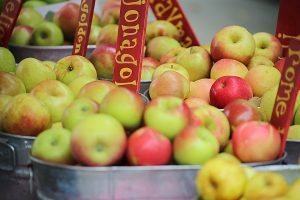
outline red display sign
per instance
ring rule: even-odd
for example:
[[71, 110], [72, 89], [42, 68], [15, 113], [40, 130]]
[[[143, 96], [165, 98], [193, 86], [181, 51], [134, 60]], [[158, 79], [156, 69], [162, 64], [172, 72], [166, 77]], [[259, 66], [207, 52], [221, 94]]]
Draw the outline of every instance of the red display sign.
[[76, 29], [74, 41], [72, 54], [75, 55], [79, 55], [84, 56], [86, 55], [89, 38], [92, 20], [94, 11], [95, 1], [96, 0], [82, 0], [81, 2], [79, 15], [77, 29]]
[[181, 45], [184, 47], [197, 46], [201, 45], [200, 44], [195, 33], [190, 24], [178, 0], [150, 0], [150, 5], [154, 14], [158, 20], [166, 20], [170, 22], [176, 26], [180, 33], [181, 39]]
[[121, 3], [119, 24], [118, 31], [118, 37], [117, 41], [115, 62], [114, 69], [114, 75], [113, 79], [115, 83], [119, 86], [125, 87], [135, 92], [139, 92], [140, 86], [141, 66], [144, 53], [144, 48], [146, 29], [148, 14], [149, 0], [122, 0]]
[[299, 24], [300, 18], [300, 1], [298, 0], [280, 0], [280, 5], [277, 24], [276, 33], [277, 38], [280, 40], [283, 46], [283, 53], [284, 57], [287, 54], [288, 50], [289, 41], [293, 38], [296, 38], [300, 36], [300, 22]]
[[0, 16], [0, 46], [2, 46], [7, 47], [10, 37], [18, 17], [23, 4], [24, 0], [6, 0], [4, 3]]
[[272, 115], [271, 121], [272, 125], [276, 127], [282, 137], [282, 143], [280, 152], [280, 156], [282, 156], [284, 152], [289, 127], [291, 123], [293, 116], [293, 112], [296, 99], [298, 92], [300, 88], [300, 35], [299, 37], [290, 39], [290, 43], [284, 67], [282, 73], [280, 82], [273, 110]]

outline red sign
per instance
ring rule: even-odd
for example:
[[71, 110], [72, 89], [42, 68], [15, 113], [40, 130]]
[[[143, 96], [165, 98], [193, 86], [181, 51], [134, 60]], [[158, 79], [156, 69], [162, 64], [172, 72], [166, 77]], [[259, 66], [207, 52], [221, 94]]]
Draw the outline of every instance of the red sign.
[[299, 37], [300, 35], [300, 5], [300, 1], [298, 0], [280, 0], [280, 5], [277, 24], [276, 35], [277, 37], [281, 42], [283, 46], [283, 55], [287, 55], [288, 47], [290, 39]]
[[2, 46], [7, 47], [11, 34], [15, 25], [17, 19], [19, 15], [24, 0], [6, 0], [4, 3], [0, 16], [0, 46]]
[[282, 137], [282, 143], [280, 152], [280, 156], [282, 156], [285, 148], [288, 131], [290, 125], [292, 120], [294, 107], [297, 95], [300, 88], [300, 36], [296, 39], [294, 38], [290, 39], [290, 43], [284, 67], [283, 69], [279, 86], [272, 114], [271, 122], [278, 130]]
[[192, 28], [178, 0], [150, 0], [150, 5], [154, 14], [158, 20], [166, 20], [170, 22], [176, 26], [180, 33], [181, 39], [181, 45], [184, 47], [197, 46], [201, 45], [200, 44], [195, 33]]
[[144, 53], [144, 48], [146, 29], [148, 14], [149, 0], [122, 0], [121, 3], [119, 24], [118, 31], [118, 37], [117, 41], [115, 62], [114, 69], [114, 75], [113, 79], [115, 83], [120, 86], [125, 87], [135, 92], [139, 92], [140, 86], [141, 66]]
[[95, 1], [96, 0], [82, 0], [81, 2], [79, 16], [77, 28], [75, 34], [75, 35], [72, 54], [75, 55], [79, 55], [84, 56], [86, 55], [89, 38], [92, 20], [94, 11]]

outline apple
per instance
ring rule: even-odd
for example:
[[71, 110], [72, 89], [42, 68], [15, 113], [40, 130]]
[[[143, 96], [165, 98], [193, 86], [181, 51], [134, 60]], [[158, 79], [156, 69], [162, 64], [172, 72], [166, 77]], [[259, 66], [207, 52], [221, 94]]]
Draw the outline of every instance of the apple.
[[243, 167], [234, 157], [229, 154], [222, 154], [222, 156], [217, 156], [208, 161], [198, 172], [196, 176], [196, 187], [198, 194], [201, 194], [202, 199], [239, 199], [243, 195], [244, 189], [247, 183], [247, 176], [245, 171]]
[[212, 59], [216, 62], [217, 61], [224, 58], [234, 59], [241, 62], [246, 65], [247, 65], [255, 52], [255, 41], [252, 35], [246, 28], [239, 26], [227, 26], [218, 31], [214, 36], [211, 43], [210, 47]]
[[9, 49], [2, 47], [0, 47], [0, 72], [15, 72], [16, 70], [16, 62], [14, 56]]
[[35, 97], [30, 94], [21, 94], [14, 96], [11, 100], [6, 106], [2, 114], [2, 123], [3, 131], [13, 134], [27, 136], [35, 136], [44, 130], [50, 127], [51, 123], [51, 117], [47, 108], [42, 102]]
[[97, 80], [88, 83], [81, 88], [77, 96], [78, 97], [85, 97], [89, 98], [94, 101], [98, 104], [100, 105], [103, 99], [106, 95], [108, 92], [117, 87], [115, 84], [109, 81], [103, 80]]
[[250, 69], [255, 66], [261, 65], [274, 66], [274, 63], [268, 58], [264, 56], [258, 55], [256, 55], [252, 57], [247, 67], [249, 68], [247, 69]]
[[183, 100], [177, 97], [171, 96], [162, 96], [155, 99], [151, 100], [149, 104], [147, 104], [144, 115], [144, 121], [145, 125], [151, 128], [160, 132], [164, 135], [171, 139], [172, 139], [178, 134], [186, 127], [189, 122], [190, 115], [190, 111], [188, 107]]
[[207, 78], [209, 77], [209, 73], [211, 69], [212, 63], [210, 56], [206, 50], [199, 46], [193, 46], [179, 53], [176, 59], [176, 62], [186, 68], [186, 69], [189, 73], [190, 77], [190, 80], [193, 81], [198, 80], [202, 78]]
[[125, 131], [120, 122], [113, 117], [109, 115], [105, 114], [94, 114], [87, 117], [78, 123], [74, 128], [72, 132], [71, 139], [71, 151], [74, 158], [81, 163], [85, 165], [92, 166], [105, 166], [114, 164], [121, 159], [125, 152], [126, 148], [127, 140]]
[[216, 138], [219, 143], [221, 151], [226, 145], [227, 145], [230, 137], [230, 125], [228, 120], [223, 112], [215, 107], [214, 107], [210, 105], [204, 105], [192, 110], [193, 122], [192, 124], [200, 125], [204, 127], [210, 131], [212, 135]]
[[51, 116], [52, 123], [56, 122], [61, 121], [63, 113], [67, 106], [69, 106], [72, 102], [74, 98], [74, 95], [68, 86], [56, 80], [44, 80], [37, 85], [31, 90], [31, 94], [38, 98], [38, 99], [46, 105], [48, 109]]
[[236, 127], [237, 126], [242, 123], [249, 121], [261, 121], [261, 115], [259, 109], [254, 105], [248, 101], [243, 99], [237, 99], [227, 104], [224, 108], [224, 113], [226, 116], [230, 124], [232, 130], [234, 131]]
[[20, 25], [15, 27], [14, 28], [9, 41], [9, 44], [18, 45], [29, 45], [32, 35], [33, 31], [33, 28], [29, 26], [24, 25]]
[[248, 82], [252, 89], [254, 96], [262, 97], [265, 92], [273, 87], [278, 84], [279, 84], [281, 76], [281, 73], [274, 67], [264, 65], [260, 65], [258, 66], [252, 67], [249, 71], [245, 79]]
[[278, 38], [271, 34], [266, 32], [265, 32], [254, 33], [253, 37], [255, 41], [256, 47], [255, 51], [255, 55], [259, 55], [264, 56], [271, 60], [274, 64], [282, 54], [282, 46]]
[[172, 62], [170, 63], [175, 63], [178, 55], [186, 49], [185, 47], [176, 47], [178, 48], [174, 48], [169, 51], [161, 56], [160, 62], [163, 64], [163, 63], [167, 63]]
[[184, 99], [188, 96], [190, 90], [189, 85], [189, 80], [179, 73], [171, 70], [165, 72], [151, 82], [149, 88], [149, 94], [151, 99], [153, 99], [162, 96], [168, 95], [178, 97]]
[[148, 66], [142, 66], [141, 77], [141, 81], [151, 81], [152, 79], [153, 74], [155, 70], [155, 68]]
[[91, 45], [95, 45], [99, 34], [100, 34], [101, 28], [100, 26], [94, 25], [92, 24], [91, 26], [89, 38], [88, 44]]
[[233, 101], [237, 99], [244, 99], [248, 100], [253, 97], [253, 93], [251, 87], [246, 80], [237, 76], [223, 76], [216, 80], [211, 87], [210, 92], [210, 104], [219, 108], [223, 108], [228, 104]]
[[147, 43], [146, 50], [146, 55], [160, 61], [162, 55], [166, 54], [166, 53], [172, 49], [177, 48], [181, 46], [179, 42], [176, 40], [170, 37], [166, 36], [159, 36], [154, 38]]
[[223, 151], [225, 153], [229, 154], [234, 155], [233, 148], [231, 140], [229, 140], [227, 145], [225, 147]]
[[232, 135], [232, 140], [234, 155], [238, 157], [242, 162], [262, 162], [271, 161], [277, 158], [279, 154], [281, 142], [281, 138], [279, 133], [270, 123], [266, 122], [253, 121], [249, 121], [241, 124], [236, 127]]
[[58, 46], [63, 44], [64, 40], [63, 32], [61, 30], [55, 23], [51, 22], [43, 21], [45, 22], [42, 22], [36, 26], [35, 27], [32, 34], [31, 42], [33, 45], [44, 46]]
[[5, 108], [10, 101], [11, 101], [12, 97], [13, 96], [5, 95], [0, 94], [0, 132], [2, 129], [2, 116], [1, 116]]
[[27, 1], [23, 3], [22, 7], [30, 7], [32, 8], [39, 7], [47, 5], [48, 4], [44, 1], [38, 0], [29, 0], [31, 1]]
[[[300, 109], [298, 96], [297, 95], [296, 103], [294, 107], [293, 123], [293, 124], [297, 125], [299, 124], [300, 126]], [[275, 100], [275, 97], [275, 96], [271, 98], [274, 98]], [[276, 95], [277, 93], [274, 94]]]
[[288, 133], [287, 138], [291, 140], [300, 140], [300, 134], [299, 129], [300, 131], [300, 125], [298, 124], [294, 124], [296, 125], [291, 125], [288, 130]]
[[244, 195], [245, 199], [276, 199], [276, 197], [281, 197], [287, 193], [288, 189], [288, 184], [286, 181], [284, 176], [280, 174], [273, 172], [257, 172], [250, 180], [249, 179], [245, 188]]
[[245, 78], [248, 72], [248, 68], [242, 63], [236, 60], [232, 59], [221, 59], [214, 63], [214, 64], [211, 69], [210, 74], [210, 78], [217, 80], [219, 78], [223, 76], [237, 76], [243, 78]]
[[20, 12], [16, 22], [16, 26], [21, 25], [26, 25], [31, 27], [34, 28], [43, 21], [43, 16], [37, 11], [33, 8], [28, 8], [23, 7]]
[[162, 64], [157, 67], [154, 72], [152, 76], [152, 80], [156, 79], [158, 77], [164, 73], [164, 72], [169, 71], [174, 71], [180, 73], [182, 75], [188, 80], [190, 79], [189, 73], [182, 65], [174, 63], [164, 63], [166, 64]]
[[83, 119], [92, 114], [98, 112], [98, 104], [92, 100], [84, 97], [82, 97], [74, 100], [69, 106], [64, 109], [61, 121], [64, 128], [68, 129], [68, 130], [72, 131], [77, 124]]
[[26, 93], [26, 91], [25, 87], [23, 83], [19, 78], [12, 74], [7, 72], [0, 72], [0, 94], [5, 95], [14, 96], [21, 93]]
[[79, 93], [82, 87], [83, 87], [88, 83], [95, 81], [96, 79], [89, 76], [80, 76], [76, 78], [73, 81], [68, 84], [69, 89], [70, 88], [74, 95], [76, 97]]
[[131, 165], [140, 166], [162, 165], [166, 165], [170, 162], [172, 154], [172, 145], [168, 138], [159, 132], [155, 130], [148, 127], [142, 127], [133, 132], [128, 139], [127, 157]]
[[134, 130], [141, 125], [145, 105], [143, 99], [140, 95], [133, 92], [125, 88], [120, 87], [116, 87], [107, 93], [102, 100], [100, 104], [99, 111], [101, 113], [109, 114], [110, 115], [114, 117], [128, 130]]
[[186, 103], [190, 110], [192, 110], [196, 109], [201, 106], [209, 104], [206, 101], [200, 98], [196, 97], [189, 97], [185, 99], [184, 102]]
[[110, 24], [103, 27], [102, 28], [96, 40], [96, 46], [98, 46], [102, 44], [107, 44], [115, 46], [117, 42], [118, 32], [118, 25], [114, 24]]
[[60, 9], [56, 12], [55, 13], [53, 17], [53, 22], [59, 26], [63, 33], [65, 39], [70, 40], [70, 41], [73, 40], [74, 36], [75, 31], [76, 33], [76, 27], [77, 29], [79, 15], [80, 7], [77, 3], [71, 2], [70, 2], [59, 8]]
[[32, 88], [42, 81], [45, 80], [55, 80], [56, 76], [54, 72], [43, 64], [40, 60], [33, 58], [25, 58], [19, 63], [16, 71], [16, 75], [24, 84], [27, 92], [30, 92]]
[[43, 63], [43, 64], [50, 69], [54, 71], [54, 70], [56, 63], [56, 62], [50, 60], [46, 60], [41, 62]]
[[31, 152], [32, 156], [41, 160], [46, 161], [53, 163], [60, 164], [73, 164], [74, 160], [71, 153], [71, 133], [69, 130], [62, 128], [50, 128], [40, 133], [33, 142]]
[[210, 44], [202, 44], [201, 47], [205, 49], [209, 54], [211, 54], [210, 49]]
[[213, 84], [216, 81], [213, 79], [204, 78], [195, 81], [191, 81], [190, 84], [190, 91], [188, 95], [188, 98], [195, 97], [200, 98], [206, 102], [209, 103], [210, 101], [210, 89]]
[[88, 76], [95, 79], [97, 78], [97, 74], [96, 70], [94, 66], [89, 60], [82, 56], [76, 55], [70, 55], [72, 56], [67, 56], [58, 60], [54, 70], [56, 74], [58, 80], [68, 85], [69, 84], [75, 79], [80, 76]]
[[117, 0], [107, 0], [102, 7], [100, 19], [100, 25], [105, 26], [109, 24], [118, 24], [120, 13], [120, 11], [121, 1]]
[[276, 68], [282, 73], [284, 66], [286, 58], [282, 58], [280, 59], [277, 61], [276, 61], [274, 65], [275, 67]]
[[299, 197], [300, 193], [299, 189], [300, 185], [300, 178], [298, 178], [294, 181], [293, 181], [288, 190], [286, 194], [287, 197], [291, 199], [297, 199]]
[[161, 63], [153, 58], [149, 57], [143, 57], [142, 62], [142, 67], [148, 67], [157, 68]]
[[116, 53], [116, 49], [114, 45], [104, 44], [100, 44], [102, 45], [99, 45], [94, 49], [89, 58], [90, 61], [94, 66], [97, 72], [97, 75], [99, 78], [112, 79], [114, 71], [114, 65]]
[[203, 127], [197, 126], [189, 126], [184, 128], [180, 133], [176, 135], [173, 145], [173, 152], [175, 161], [179, 164], [186, 165], [199, 165], [203, 164], [218, 154], [219, 150], [219, 144], [217, 140], [210, 131]]
[[171, 22], [164, 20], [156, 20], [151, 22], [150, 21], [147, 25], [146, 34], [146, 42], [148, 42], [152, 39], [159, 36], [167, 36], [179, 41], [181, 37], [180, 34], [180, 33], [176, 26], [171, 23]]

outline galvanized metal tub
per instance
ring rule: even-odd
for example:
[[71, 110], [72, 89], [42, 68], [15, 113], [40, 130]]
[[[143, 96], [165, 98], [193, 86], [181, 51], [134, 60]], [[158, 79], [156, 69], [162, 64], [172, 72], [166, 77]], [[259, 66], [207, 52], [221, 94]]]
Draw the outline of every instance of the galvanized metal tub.
[[[17, 63], [26, 58], [32, 57], [43, 61], [46, 60], [54, 61], [55, 62], [64, 57], [71, 55], [72, 53], [73, 46], [71, 45], [57, 46], [34, 46], [28, 45], [24, 46], [18, 45], [9, 45], [9, 49], [13, 54], [15, 58]], [[90, 57], [89, 56], [96, 47], [95, 45], [89, 45], [88, 48], [86, 57]]]
[[33, 199], [35, 194], [33, 191], [32, 178], [31, 161], [29, 157], [31, 147], [35, 137], [19, 136], [0, 132], [0, 192], [2, 200], [19, 199]]
[[285, 149], [288, 154], [284, 161], [288, 164], [296, 164], [300, 163], [300, 140], [294, 140], [288, 139], [286, 142], [286, 147]]
[[[129, 166], [97, 167], [71, 166], [54, 164], [31, 157], [33, 166], [33, 174], [35, 182], [37, 195], [39, 199], [66, 199], [79, 200], [83, 199], [88, 200], [150, 200], [190, 200], [197, 195], [194, 184], [195, 175], [201, 166], [170, 165], [162, 166], [135, 167]], [[261, 163], [251, 163], [245, 164], [252, 166], [265, 165], [280, 164], [284, 157], [274, 161]]]

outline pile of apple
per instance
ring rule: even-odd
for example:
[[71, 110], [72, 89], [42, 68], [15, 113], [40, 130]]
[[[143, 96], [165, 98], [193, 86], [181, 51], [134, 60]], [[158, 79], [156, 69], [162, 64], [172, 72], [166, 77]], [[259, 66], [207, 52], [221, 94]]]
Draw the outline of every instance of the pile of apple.
[[[12, 33], [9, 43], [13, 45], [25, 45], [46, 46], [50, 46], [69, 45], [73, 44], [74, 36], [78, 23], [78, 18], [80, 9], [80, 5], [76, 3], [72, 2], [66, 4], [62, 7], [56, 12], [52, 15], [46, 16], [45, 18], [34, 8], [30, 6], [26, 6], [26, 1], [24, 6], [21, 10], [20, 14], [17, 20], [16, 25]], [[117, 11], [119, 11], [119, 2], [114, 2], [108, 1], [103, 7], [100, 16], [95, 11], [93, 17], [89, 39], [89, 44], [93, 45], [97, 43], [97, 39], [102, 27], [111, 24], [117, 24], [119, 16]], [[28, 1], [33, 3], [34, 1]]]
[[292, 184], [289, 186], [284, 176], [276, 172], [258, 171], [250, 167], [242, 166], [236, 158], [228, 154], [220, 154], [207, 162], [199, 171], [196, 177], [196, 188], [199, 195], [203, 200], [218, 200], [225, 199], [232, 200], [236, 199], [247, 200], [270, 199], [275, 200], [295, 200], [299, 199], [300, 193], [300, 177], [296, 177]]
[[68, 1], [70, 0], [25, 0], [24, 4], [23, 2], [23, 7], [32, 7], [30, 8], [45, 6], [50, 4], [54, 4]]

